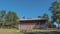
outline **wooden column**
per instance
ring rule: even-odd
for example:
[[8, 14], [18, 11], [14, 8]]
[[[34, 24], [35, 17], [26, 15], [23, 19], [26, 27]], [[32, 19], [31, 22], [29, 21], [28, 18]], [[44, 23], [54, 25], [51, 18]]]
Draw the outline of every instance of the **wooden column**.
[[21, 30], [20, 26], [20, 22], [18, 22], [18, 29], [20, 33], [20, 28]]

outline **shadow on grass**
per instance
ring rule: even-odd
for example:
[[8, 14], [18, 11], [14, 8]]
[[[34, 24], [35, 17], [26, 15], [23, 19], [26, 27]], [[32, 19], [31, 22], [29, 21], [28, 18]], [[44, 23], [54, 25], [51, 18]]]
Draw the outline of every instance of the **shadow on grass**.
[[23, 34], [60, 34], [60, 32], [54, 31], [50, 31], [52, 32], [27, 32]]
[[60, 34], [60, 32], [56, 31], [51, 31], [51, 34]]

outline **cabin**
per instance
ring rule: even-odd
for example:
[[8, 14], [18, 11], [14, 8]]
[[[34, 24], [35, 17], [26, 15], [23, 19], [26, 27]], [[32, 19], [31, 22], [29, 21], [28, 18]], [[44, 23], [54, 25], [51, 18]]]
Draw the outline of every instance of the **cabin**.
[[47, 19], [45, 18], [32, 18], [30, 19], [22, 19], [18, 20], [18, 27], [19, 31], [21, 31], [26, 30], [24, 31], [28, 30], [37, 29], [47, 29], [49, 27], [46, 25]]

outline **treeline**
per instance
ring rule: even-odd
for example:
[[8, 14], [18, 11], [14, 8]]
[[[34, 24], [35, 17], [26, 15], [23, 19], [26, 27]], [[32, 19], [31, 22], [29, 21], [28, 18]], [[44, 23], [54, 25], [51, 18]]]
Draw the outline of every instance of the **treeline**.
[[54, 1], [49, 9], [52, 14], [51, 19], [52, 17], [52, 21], [54, 24], [54, 22], [58, 23], [58, 30], [60, 26], [59, 27], [60, 21], [60, 2], [56, 1]]
[[[49, 8], [50, 13], [51, 11], [52, 16], [51, 17], [51, 21], [50, 21], [52, 24], [56, 22], [58, 25], [58, 30], [60, 26], [59, 23], [60, 25], [60, 2], [57, 1], [57, 0], [53, 2]], [[47, 17], [48, 19], [49, 20], [48, 16], [46, 15], [48, 14], [44, 14], [44, 17]], [[42, 16], [37, 16], [40, 17]]]
[[8, 14], [5, 10], [1, 10], [0, 13], [0, 27], [6, 28], [5, 27], [9, 28], [14, 27], [15, 27], [17, 23], [18, 17], [14, 11], [9, 11]]
[[[60, 29], [59, 27], [60, 27], [59, 23], [60, 25], [60, 2], [57, 1], [57, 0], [53, 2], [49, 8], [50, 13], [51, 11], [52, 16], [51, 17], [51, 21], [50, 21], [52, 24], [56, 22], [58, 25], [58, 29]], [[44, 14], [44, 16], [42, 16], [47, 18], [48, 18], [48, 19], [49, 21], [49, 17], [46, 15], [48, 14]], [[37, 16], [40, 17], [41, 17], [41, 16]]]

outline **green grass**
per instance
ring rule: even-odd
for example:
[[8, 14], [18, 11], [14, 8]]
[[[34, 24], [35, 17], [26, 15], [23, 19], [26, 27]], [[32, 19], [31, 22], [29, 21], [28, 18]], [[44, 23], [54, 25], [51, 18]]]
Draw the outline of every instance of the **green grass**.
[[53, 31], [48, 30], [44, 31], [46, 30], [41, 30], [37, 32], [27, 32], [21, 33], [23, 32], [18, 32], [18, 30], [16, 29], [0, 29], [0, 34], [60, 34], [60, 31], [55, 31], [51, 30]]
[[28, 32], [24, 34], [60, 34], [60, 30], [39, 30], [35, 31], [34, 29], [34, 32]]
[[28, 32], [24, 34], [60, 34], [60, 32], [54, 31], [52, 32]]

